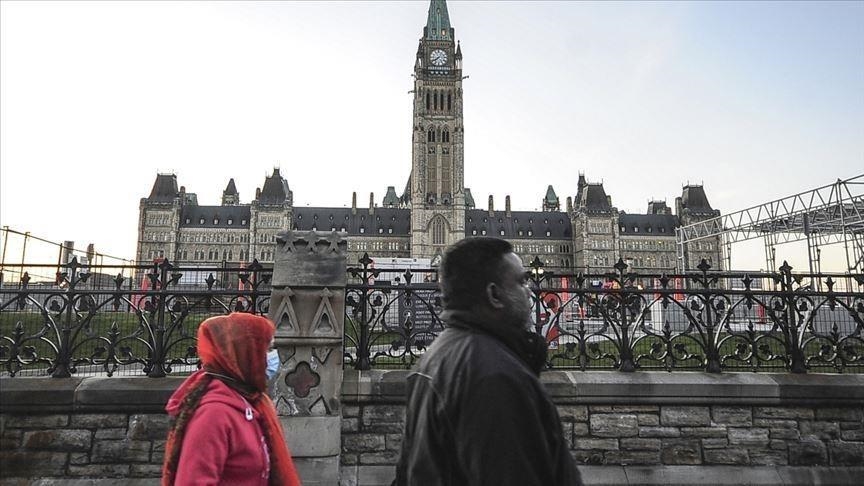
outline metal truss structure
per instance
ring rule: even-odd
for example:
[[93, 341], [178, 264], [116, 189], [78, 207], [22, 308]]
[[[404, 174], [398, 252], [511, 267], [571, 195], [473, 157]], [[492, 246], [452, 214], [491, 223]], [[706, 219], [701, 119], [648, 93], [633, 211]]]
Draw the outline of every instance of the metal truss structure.
[[834, 183], [729, 214], [716, 217], [678, 228], [676, 232], [679, 271], [688, 271], [686, 255], [688, 244], [709, 238], [722, 239], [726, 269], [731, 264], [731, 244], [754, 239], [764, 240], [767, 269], [772, 272], [776, 269], [775, 246], [805, 240], [807, 244], [810, 272], [820, 272], [820, 247], [829, 245], [844, 244], [847, 272], [864, 274], [864, 174], [844, 180], [838, 180]]

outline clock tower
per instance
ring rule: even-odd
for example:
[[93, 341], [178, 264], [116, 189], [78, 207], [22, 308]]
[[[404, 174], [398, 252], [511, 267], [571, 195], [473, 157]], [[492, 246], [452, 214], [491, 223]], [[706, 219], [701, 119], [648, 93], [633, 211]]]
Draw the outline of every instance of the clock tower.
[[462, 59], [461, 47], [454, 41], [454, 30], [450, 25], [446, 0], [431, 0], [426, 25], [419, 43], [414, 66], [412, 166], [409, 187], [412, 213], [411, 256], [433, 258], [441, 254], [445, 247], [463, 238], [465, 234], [465, 201], [463, 160]]

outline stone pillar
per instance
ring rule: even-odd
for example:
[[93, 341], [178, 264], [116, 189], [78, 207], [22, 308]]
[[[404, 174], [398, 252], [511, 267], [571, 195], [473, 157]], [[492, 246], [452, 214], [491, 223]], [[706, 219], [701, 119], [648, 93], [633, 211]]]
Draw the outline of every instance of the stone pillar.
[[347, 243], [344, 232], [286, 231], [277, 235], [269, 316], [277, 326], [275, 344], [280, 356], [281, 366], [272, 389], [273, 398], [303, 484], [338, 484], [341, 442], [341, 408], [340, 395], [343, 377], [343, 341]]

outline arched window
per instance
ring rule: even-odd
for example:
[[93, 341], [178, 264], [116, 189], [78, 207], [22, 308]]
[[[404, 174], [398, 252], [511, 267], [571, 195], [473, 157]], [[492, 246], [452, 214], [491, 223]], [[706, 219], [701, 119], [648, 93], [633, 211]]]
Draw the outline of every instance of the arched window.
[[427, 141], [430, 142], [434, 142], [436, 141], [435, 132], [433, 128], [430, 128], [428, 133], [427, 136]]
[[442, 142], [447, 143], [450, 141], [449, 132], [447, 128], [445, 128], [442, 132]]
[[447, 110], [450, 111], [452, 110], [452, 97], [451, 93], [448, 92], [447, 97]]
[[439, 217], [434, 220], [432, 226], [432, 241], [433, 245], [445, 245], [444, 224], [443, 219]]
[[426, 103], [426, 110], [429, 110], [430, 108], [430, 94], [427, 90], [425, 97]]

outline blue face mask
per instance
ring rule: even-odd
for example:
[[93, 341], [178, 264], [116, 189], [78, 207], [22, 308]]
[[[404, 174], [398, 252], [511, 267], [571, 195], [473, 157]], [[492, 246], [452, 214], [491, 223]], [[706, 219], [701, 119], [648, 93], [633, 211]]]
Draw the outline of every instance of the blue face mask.
[[267, 354], [266, 377], [268, 381], [274, 377], [277, 373], [279, 369], [280, 364], [280, 359], [277, 350], [270, 350]]

